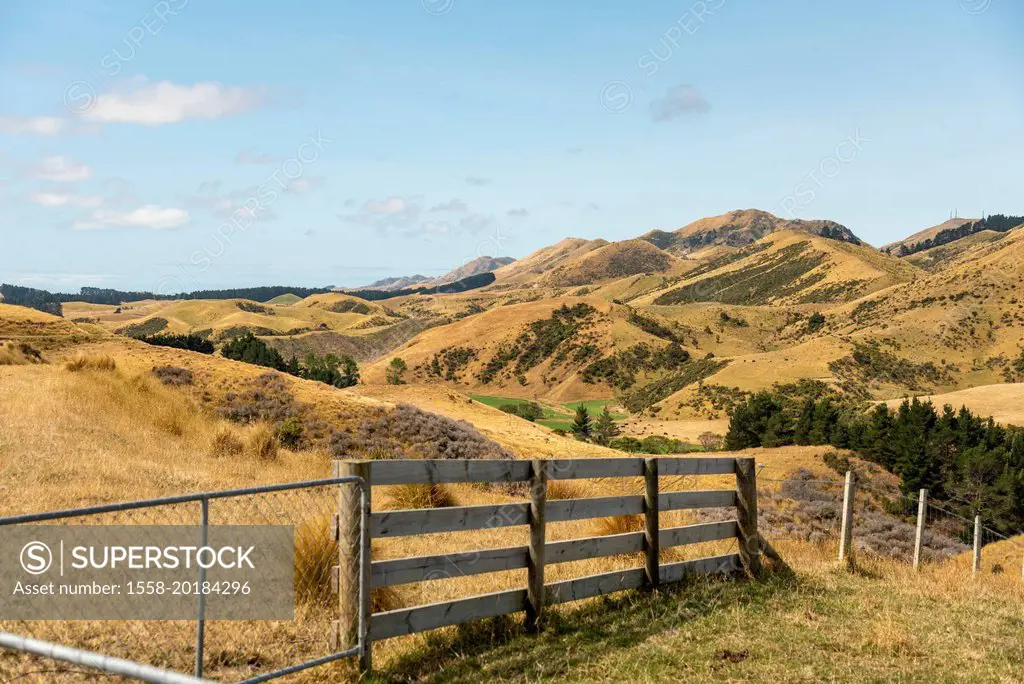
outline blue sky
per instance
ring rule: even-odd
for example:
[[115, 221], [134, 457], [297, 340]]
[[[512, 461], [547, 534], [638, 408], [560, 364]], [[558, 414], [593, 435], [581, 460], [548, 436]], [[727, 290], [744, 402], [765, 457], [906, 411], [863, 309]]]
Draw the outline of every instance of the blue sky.
[[857, 2], [719, 0], [667, 3], [406, 0], [386, 2], [269, 2], [262, 0], [35, 1], [0, 5], [0, 280], [66, 291], [87, 285], [166, 292], [256, 284], [358, 285], [381, 277], [414, 273], [437, 275], [481, 254], [518, 257], [568, 236], [622, 240], [653, 229], [672, 230], [700, 217], [753, 206], [784, 216], [836, 219], [876, 246], [945, 220], [955, 206], [962, 216], [1021, 212], [1024, 88], [1023, 5], [1005, 0], [864, 0]]

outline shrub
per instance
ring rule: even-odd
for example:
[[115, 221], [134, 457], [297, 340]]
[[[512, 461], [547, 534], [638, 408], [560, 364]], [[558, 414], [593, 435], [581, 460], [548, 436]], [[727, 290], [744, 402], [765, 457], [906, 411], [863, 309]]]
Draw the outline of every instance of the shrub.
[[157, 366], [152, 369], [152, 373], [165, 385], [175, 387], [192, 385], [194, 381], [193, 374], [191, 370], [184, 368], [172, 366]]
[[807, 328], [809, 333], [813, 333], [821, 329], [826, 324], [826, 319], [824, 315], [819, 312], [814, 312], [809, 318]]
[[407, 363], [399, 357], [394, 357], [390, 362], [386, 372], [386, 382], [390, 385], [399, 385], [404, 384], [403, 376], [407, 369]]
[[259, 461], [275, 461], [278, 457], [279, 444], [274, 430], [268, 424], [257, 426], [249, 437], [248, 444], [248, 451]]
[[303, 425], [301, 420], [297, 415], [293, 415], [284, 420], [276, 426], [275, 431], [277, 437], [282, 446], [290, 449], [294, 449], [298, 447], [302, 439], [303, 433]]
[[852, 464], [847, 456], [841, 455], [837, 452], [828, 452], [823, 455], [823, 460], [826, 466], [827, 466], [842, 476], [845, 476], [848, 471], [852, 469]]
[[75, 372], [91, 370], [109, 372], [116, 370], [116, 363], [114, 359], [108, 355], [90, 356], [79, 354], [73, 359], [69, 361], [65, 364], [65, 369], [71, 372]]
[[310, 353], [306, 358], [304, 365], [299, 371], [299, 375], [304, 378], [321, 382], [340, 388], [355, 386], [359, 381], [359, 375], [358, 366], [354, 359], [348, 355], [337, 356], [333, 354], [328, 354], [322, 357]]
[[391, 410], [377, 409], [369, 417], [362, 419], [356, 428], [333, 434], [331, 441], [331, 450], [335, 458], [352, 458], [355, 454], [383, 453], [399, 456], [432, 459], [484, 459], [488, 458], [511, 459], [512, 455], [496, 443], [481, 435], [474, 426], [463, 420], [454, 420], [435, 414], [426, 412], [407, 404], [400, 404]]
[[224, 417], [237, 422], [248, 423], [267, 421], [275, 423], [282, 422], [299, 413], [299, 409], [283, 377], [273, 373], [266, 373], [249, 382], [249, 387], [241, 393], [228, 393], [225, 397], [226, 404], [217, 410]]
[[510, 403], [499, 406], [499, 410], [519, 417], [529, 421], [533, 422], [543, 417], [543, 410], [541, 406], [534, 402], [522, 402], [520, 403]]

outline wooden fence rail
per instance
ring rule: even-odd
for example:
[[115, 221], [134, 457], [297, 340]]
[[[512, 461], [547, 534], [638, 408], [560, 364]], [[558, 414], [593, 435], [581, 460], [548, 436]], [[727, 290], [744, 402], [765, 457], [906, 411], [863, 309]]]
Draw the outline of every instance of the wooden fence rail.
[[[372, 669], [372, 642], [525, 610], [528, 630], [539, 630], [546, 606], [677, 581], [693, 575], [745, 572], [752, 577], [760, 571], [756, 478], [753, 458], [622, 458], [515, 461], [465, 460], [390, 460], [335, 463], [335, 476], [355, 475], [363, 478], [367, 495], [372, 487], [409, 484], [530, 483], [530, 501], [497, 505], [372, 512], [372, 496], [365, 496], [365, 511], [350, 487], [342, 487], [335, 529], [339, 543], [338, 588], [341, 615], [333, 633], [339, 648], [359, 645], [361, 670]], [[371, 539], [529, 525], [529, 545], [378, 561], [366, 564], [368, 576], [360, 576], [359, 553], [371, 554]], [[373, 614], [370, 589], [517, 569], [527, 569], [527, 587]], [[644, 494], [547, 501], [547, 484], [550, 480], [644, 477]], [[551, 542], [546, 541], [546, 523], [643, 514], [645, 521], [644, 531]], [[645, 567], [617, 571], [545, 584], [545, 566], [630, 553], [645, 553]], [[735, 474], [735, 490], [659, 492], [659, 477], [663, 476]], [[736, 553], [666, 564], [660, 562], [660, 549], [734, 538], [739, 541]], [[736, 520], [662, 528], [659, 512], [700, 508], [736, 508]], [[359, 533], [361, 521], [368, 528]]]

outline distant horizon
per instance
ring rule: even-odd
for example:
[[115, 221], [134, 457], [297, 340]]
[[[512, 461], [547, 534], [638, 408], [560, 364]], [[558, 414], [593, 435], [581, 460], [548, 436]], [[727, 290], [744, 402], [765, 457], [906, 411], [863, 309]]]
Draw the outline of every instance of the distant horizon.
[[[235, 281], [231, 284], [212, 284], [208, 286], [164, 292], [144, 287], [128, 287], [86, 282], [66, 286], [66, 289], [47, 288], [28, 282], [19, 282], [0, 277], [0, 282], [44, 290], [57, 294], [77, 295], [82, 288], [92, 287], [127, 292], [146, 292], [163, 295], [186, 294], [200, 291], [242, 289], [258, 287], [289, 287], [319, 289], [323, 288], [340, 289], [358, 289], [389, 278], [402, 278], [420, 276], [430, 279], [440, 277], [476, 258], [484, 257], [497, 258], [507, 257], [519, 260], [541, 249], [567, 239], [602, 240], [601, 236], [586, 238], [575, 235], [565, 235], [554, 239], [549, 243], [519, 256], [483, 254], [447, 267], [421, 268], [414, 272], [382, 271], [385, 275], [346, 282], [342, 281], [327, 285], [315, 281], [278, 283], [258, 281]], [[982, 219], [978, 217], [952, 216], [933, 224], [910, 230], [905, 234], [877, 245], [864, 241], [868, 246], [877, 249], [910, 236], [918, 232], [932, 228], [951, 220], [977, 221]], [[858, 231], [846, 224], [829, 217], [799, 217], [790, 220], [814, 221], [821, 220], [834, 221], [849, 229], [859, 238], [863, 239]], [[698, 217], [695, 221], [724, 215], [737, 211], [761, 211], [786, 219], [770, 211], [753, 207], [734, 209], [718, 214]], [[187, 269], [171, 283], [166, 278], [163, 284], [182, 284], [187, 281]], [[340, 266], [338, 270], [356, 270], [370, 272], [374, 268], [364, 266], [352, 267]], [[636, 238], [651, 231], [645, 230], [635, 235], [608, 242], [619, 242]], [[985, 212], [986, 216], [1012, 213], [1001, 210], [994, 212]], [[690, 221], [673, 230], [678, 230], [694, 222]]]

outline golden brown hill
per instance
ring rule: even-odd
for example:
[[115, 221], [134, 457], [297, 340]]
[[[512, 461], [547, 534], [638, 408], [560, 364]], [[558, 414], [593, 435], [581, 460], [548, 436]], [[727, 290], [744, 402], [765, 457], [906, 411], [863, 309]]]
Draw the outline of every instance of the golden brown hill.
[[979, 222], [979, 219], [971, 219], [953, 218], [939, 224], [923, 230], [902, 239], [883, 246], [881, 250], [891, 254], [900, 255], [902, 246], [911, 251], [920, 243], [934, 239], [941, 234], [950, 231], [954, 231], [968, 226], [967, 230], [971, 230], [970, 226]]
[[714, 246], [741, 247], [751, 244], [774, 232], [787, 230], [801, 232], [851, 243], [858, 244], [862, 242], [849, 229], [833, 221], [821, 220], [808, 221], [797, 219], [787, 220], [761, 210], [750, 209], [733, 211], [723, 215], [700, 219], [673, 232], [651, 231], [640, 238], [675, 254], [686, 255]]
[[508, 257], [502, 257], [480, 256], [458, 267], [439, 277], [420, 284], [426, 286], [431, 286], [452, 283], [474, 275], [491, 272], [513, 263], [515, 259]]
[[589, 252], [609, 244], [607, 240], [586, 240], [579, 238], [566, 238], [555, 244], [536, 251], [525, 257], [494, 271], [498, 282], [490, 288], [505, 288], [529, 283], [537, 277]]
[[935, 272], [946, 267], [952, 262], [957, 261], [966, 255], [976, 246], [993, 243], [1006, 237], [1007, 233], [988, 230], [983, 230], [946, 244], [917, 252], [903, 258], [904, 260], [930, 272]]
[[601, 283], [606, 281], [640, 274], [663, 273], [670, 271], [679, 263], [679, 259], [643, 240], [635, 239], [605, 245], [574, 258], [553, 269], [540, 279], [540, 283], [566, 287]]
[[790, 230], [774, 232], [741, 250], [707, 262], [688, 272], [680, 282], [639, 299], [638, 303], [668, 305], [710, 301], [739, 305], [834, 304], [853, 300], [921, 275], [921, 270], [864, 244], [857, 245]]
[[100, 312], [95, 305], [69, 305], [70, 310], [86, 318], [94, 318], [107, 329], [131, 336], [139, 336], [166, 333], [184, 334], [194, 333], [217, 340], [248, 332], [258, 335], [278, 335], [299, 334], [315, 330], [344, 330], [359, 325], [372, 317], [380, 308], [363, 301], [335, 293], [313, 296], [292, 305], [273, 305], [237, 299], [221, 300], [189, 300], [134, 303], [120, 307], [103, 307], [105, 311]]
[[842, 309], [847, 322], [843, 332], [888, 339], [891, 345], [913, 351], [915, 357], [937, 363], [956, 363], [960, 377], [959, 387], [1013, 381], [1024, 340], [1024, 231], [1012, 231], [998, 241], [974, 245], [938, 272], [898, 286]]

